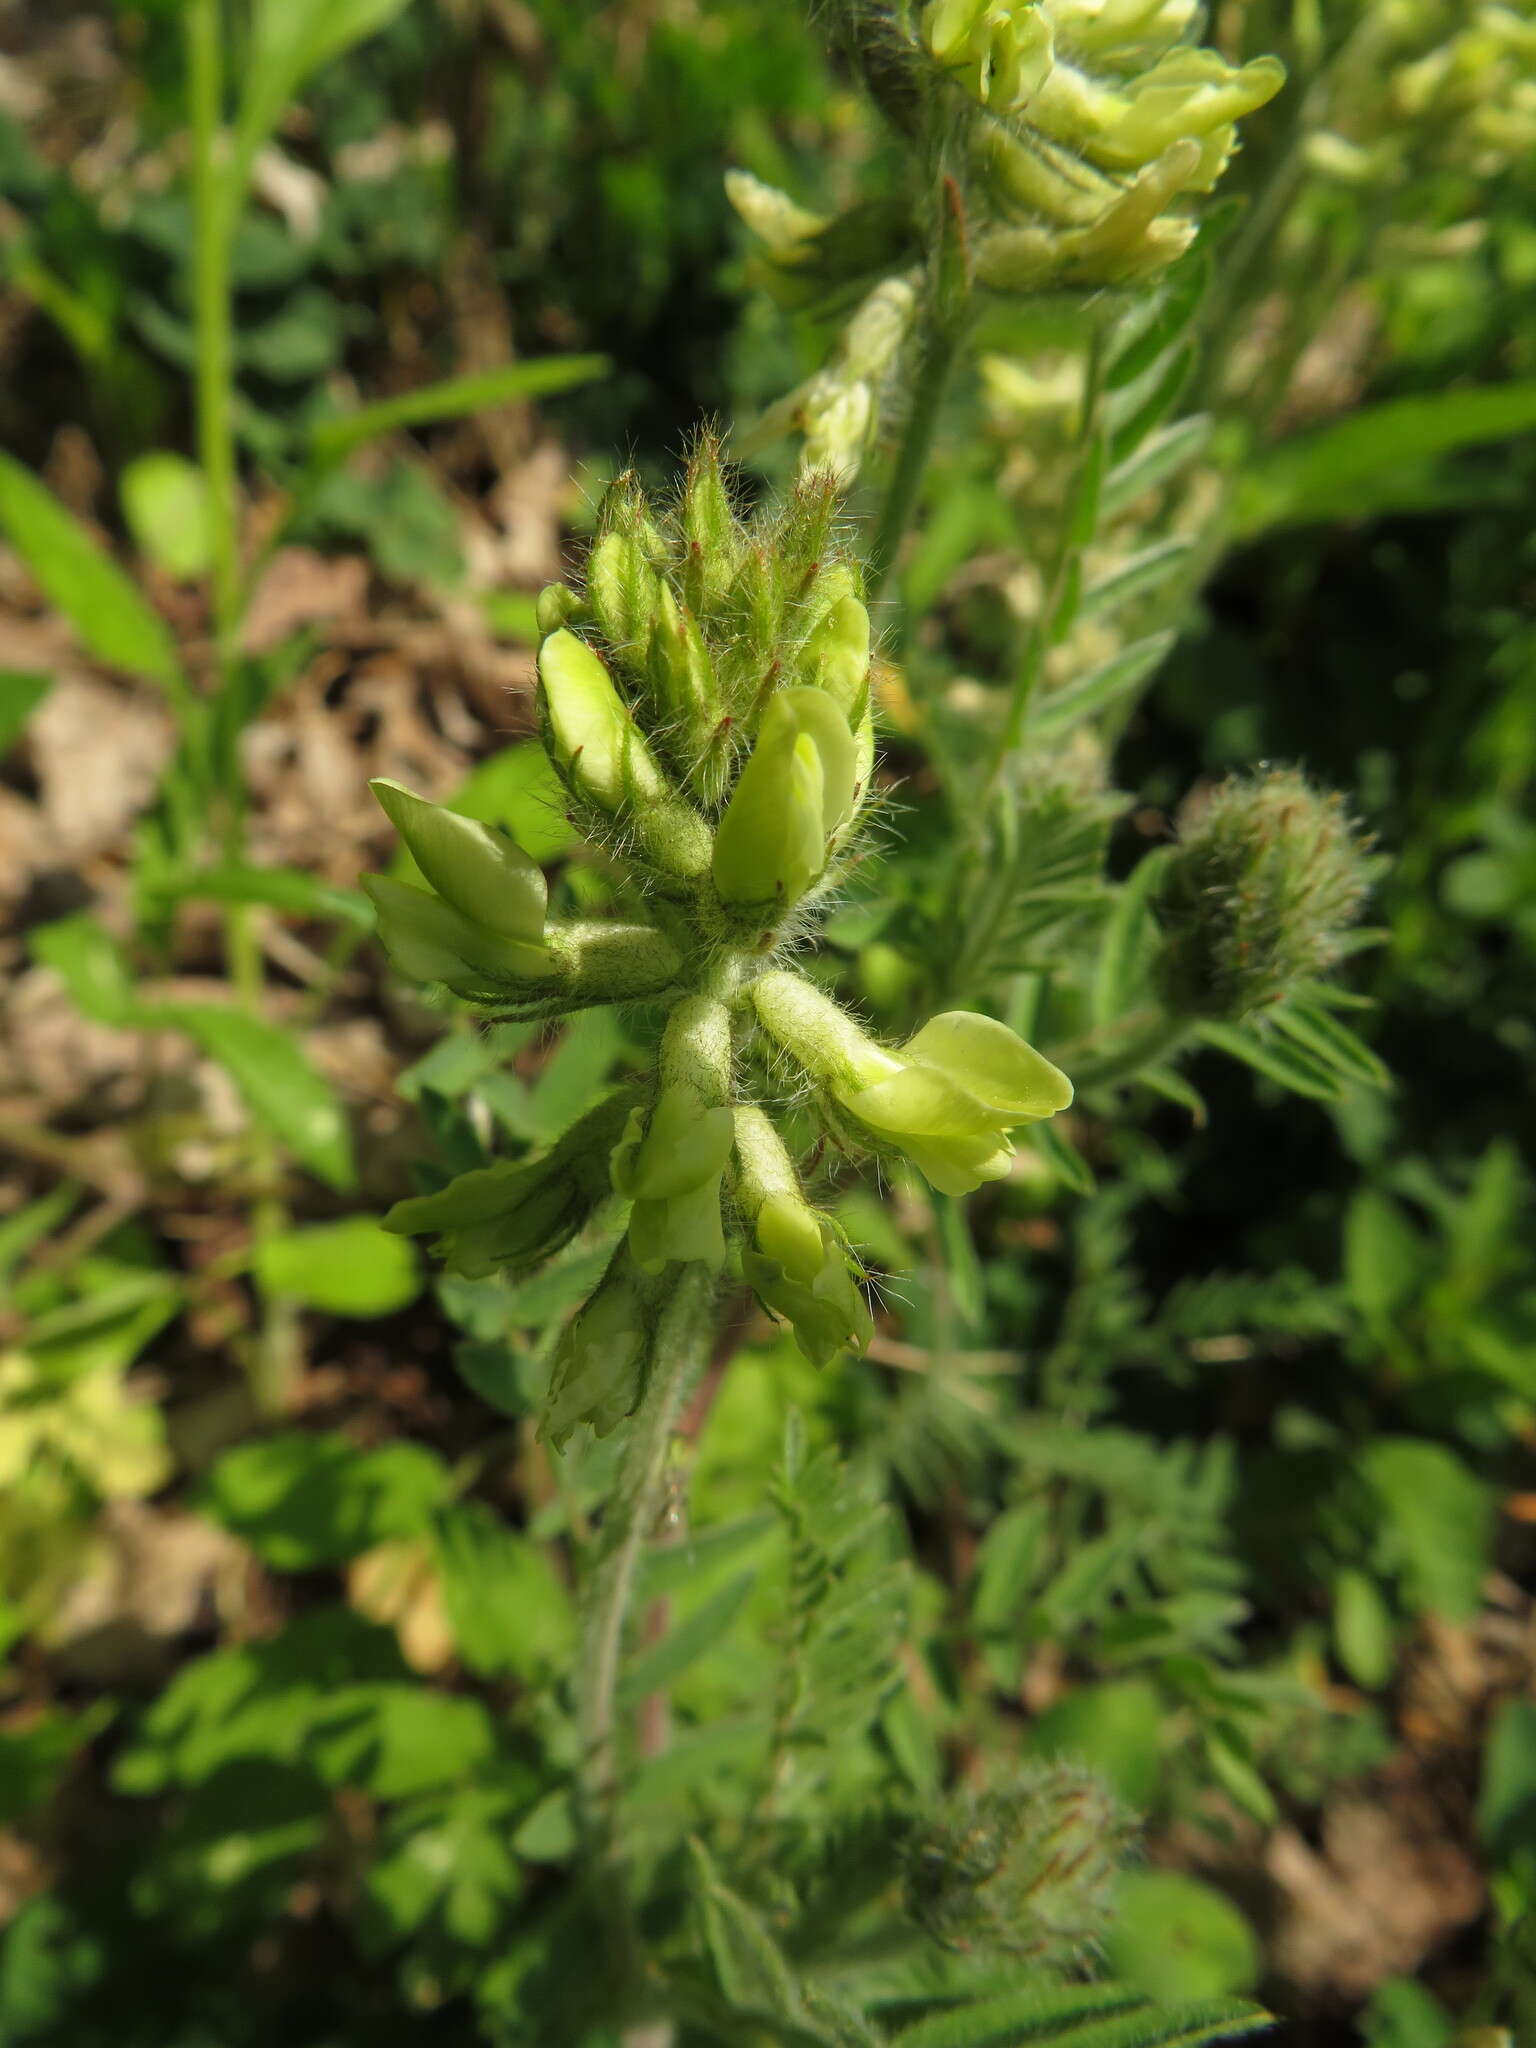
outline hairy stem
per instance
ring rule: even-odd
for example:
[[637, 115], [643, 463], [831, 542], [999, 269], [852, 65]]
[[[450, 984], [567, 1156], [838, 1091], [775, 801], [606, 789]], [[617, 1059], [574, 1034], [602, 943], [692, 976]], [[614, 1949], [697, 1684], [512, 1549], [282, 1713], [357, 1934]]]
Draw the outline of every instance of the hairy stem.
[[586, 1593], [582, 1643], [575, 1683], [580, 1758], [577, 1780], [578, 1817], [588, 1864], [620, 1963], [624, 1991], [631, 1995], [641, 1974], [641, 1953], [618, 1827], [618, 1682], [625, 1632], [642, 1548], [654, 1530], [664, 1499], [668, 1448], [683, 1400], [706, 1359], [713, 1337], [714, 1278], [700, 1265], [683, 1266], [657, 1323], [646, 1389], [633, 1420], [610, 1502], [606, 1506], [598, 1553]]
[[889, 576], [914, 514], [931, 453], [943, 396], [956, 351], [957, 336], [950, 322], [932, 312], [925, 321], [919, 345], [919, 357], [905, 429], [881, 508], [868, 560], [867, 579], [870, 602], [879, 596]]

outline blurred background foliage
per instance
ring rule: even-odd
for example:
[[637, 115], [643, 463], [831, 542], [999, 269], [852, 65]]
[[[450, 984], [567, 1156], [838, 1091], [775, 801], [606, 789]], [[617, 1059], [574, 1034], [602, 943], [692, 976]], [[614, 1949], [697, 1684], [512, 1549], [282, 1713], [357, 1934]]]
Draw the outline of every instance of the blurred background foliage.
[[[171, 743], [162, 705], [107, 643], [82, 653], [14, 554], [0, 567], [0, 884], [7, 912], [0, 1504], [0, 2038], [83, 2048], [611, 2039], [581, 2006], [589, 1953], [557, 1879], [571, 1847], [562, 1677], [575, 1626], [560, 1545], [601, 1502], [611, 1447], [595, 1445], [555, 1478], [531, 1431], [548, 1335], [592, 1278], [593, 1254], [510, 1297], [496, 1283], [428, 1278], [371, 1220], [427, 1148], [455, 1166], [554, 1135], [626, 1053], [612, 1020], [474, 1033], [405, 999], [364, 947], [355, 875], [386, 843], [363, 795], [368, 773], [400, 774], [565, 851], [527, 734], [532, 594], [579, 542], [616, 453], [661, 479], [700, 420], [743, 423], [818, 362], [830, 329], [757, 293], [720, 174], [735, 164], [828, 208], [897, 179], [891, 145], [796, 9], [747, 0], [415, 0], [309, 83], [266, 152], [230, 244], [248, 547], [274, 547], [244, 646], [251, 866], [173, 901], [143, 861]], [[1297, 1092], [1209, 1051], [1190, 1069], [1203, 1101], [1128, 1093], [1076, 1116], [1071, 1143], [973, 1205], [849, 1190], [842, 1218], [886, 1280], [872, 1359], [817, 1373], [757, 1323], [691, 1429], [689, 1570], [652, 1562], [672, 1660], [634, 1680], [669, 1692], [673, 1736], [633, 1795], [672, 1893], [684, 1893], [680, 1822], [726, 1830], [762, 1901], [795, 1830], [748, 1814], [758, 1703], [781, 1665], [786, 1588], [846, 1567], [778, 1467], [790, 1412], [897, 1516], [846, 1538], [911, 1565], [909, 1620], [856, 1667], [801, 1704], [856, 1733], [796, 1783], [850, 1834], [998, 1758], [1084, 1757], [1147, 1825], [1107, 1955], [1117, 1979], [1160, 1999], [1259, 1994], [1306, 2040], [1427, 2048], [1536, 2031], [1535, 1274], [1531, 1170], [1536, 1045], [1535, 442], [1511, 436], [1536, 366], [1536, 154], [1483, 158], [1447, 117], [1373, 180], [1346, 153], [1393, 147], [1391, 121], [1292, 171], [1302, 114], [1283, 102], [1251, 126], [1231, 190], [1294, 178], [1286, 238], [1255, 247], [1236, 208], [1212, 232], [1241, 347], [1207, 353], [1194, 392], [1236, 445], [1237, 505], [1183, 607], [1183, 637], [1119, 736], [1110, 859], [1124, 873], [1194, 786], [1260, 761], [1296, 762], [1352, 799], [1382, 851], [1355, 1022], [1393, 1079]], [[176, 499], [193, 442], [182, 8], [173, 0], [13, 11], [0, 30], [0, 438], [140, 574], [196, 670], [208, 660], [196, 508]], [[1000, 324], [983, 379], [957, 394], [888, 629], [887, 755], [905, 810], [882, 876], [895, 916], [853, 900], [830, 932], [843, 976], [880, 1018], [940, 968], [915, 940], [944, 814], [929, 757], [946, 696], [995, 681], [1050, 490], [1059, 314]], [[608, 367], [548, 396], [390, 436], [316, 475], [303, 452], [351, 407], [526, 358], [597, 355]], [[301, 1076], [206, 1021], [221, 959], [213, 901], [255, 897], [280, 1030], [306, 1052]], [[1243, 43], [1291, 57], [1364, 8], [1254, 0]], [[899, 2020], [940, 1984], [875, 1959], [833, 1982]], [[1445, 403], [1478, 386], [1515, 394], [1506, 427], [1446, 428]], [[1443, 410], [1380, 415], [1375, 448], [1303, 437], [1417, 399]], [[262, 1124], [299, 1160], [266, 1227]], [[736, 1892], [694, 1868], [716, 1966]], [[571, 864], [560, 885], [578, 905], [601, 900], [601, 879]], [[1244, 299], [1232, 249], [1266, 280]]]

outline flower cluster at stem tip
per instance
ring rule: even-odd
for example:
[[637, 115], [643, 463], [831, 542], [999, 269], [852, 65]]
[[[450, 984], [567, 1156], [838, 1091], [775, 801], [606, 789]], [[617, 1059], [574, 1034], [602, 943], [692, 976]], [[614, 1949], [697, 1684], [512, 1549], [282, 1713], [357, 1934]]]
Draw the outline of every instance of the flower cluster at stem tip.
[[936, 230], [921, 201], [863, 204], [834, 217], [817, 214], [745, 171], [727, 173], [727, 193], [759, 244], [755, 276], [788, 305], [836, 304], [856, 288], [866, 292], [821, 369], [769, 409], [752, 431], [751, 444], [794, 430], [804, 435], [803, 467], [830, 466], [846, 479], [856, 472], [873, 441], [925, 307], [976, 291], [996, 295], [1115, 290], [1154, 277], [1190, 248], [1198, 228], [1188, 202], [1212, 193], [1238, 145], [1237, 123], [1272, 99], [1286, 81], [1284, 65], [1268, 54], [1237, 65], [1190, 39], [1205, 11], [1196, 0], [935, 0], [909, 11], [882, 0], [829, 0], [828, 17], [914, 153], [942, 134], [939, 163], [966, 224], [957, 253], [964, 280], [930, 261]]
[[582, 592], [557, 584], [540, 595], [539, 709], [542, 740], [577, 826], [606, 863], [630, 917], [565, 922], [549, 917], [545, 874], [511, 838], [383, 781], [373, 787], [427, 885], [368, 877], [382, 942], [398, 971], [503, 1018], [556, 1018], [599, 1003], [646, 1003], [665, 1013], [652, 1070], [616, 1088], [541, 1156], [485, 1166], [394, 1206], [389, 1228], [432, 1235], [463, 1274], [524, 1273], [567, 1245], [612, 1198], [629, 1203], [627, 1229], [607, 1271], [560, 1341], [544, 1429], [557, 1444], [581, 1421], [608, 1429], [639, 1400], [659, 1309], [680, 1266], [737, 1271], [818, 1365], [872, 1334], [861, 1268], [837, 1219], [808, 1197], [795, 1159], [796, 1133], [828, 1137], [842, 1151], [910, 1160], [937, 1189], [958, 1195], [1009, 1172], [1013, 1129], [1064, 1109], [1073, 1094], [1065, 1075], [1003, 1025], [971, 1011], [936, 1015], [899, 1049], [882, 1045], [789, 961], [851, 861], [875, 797], [870, 625], [856, 566], [837, 545], [835, 484], [827, 474], [803, 480], [784, 506], [743, 520], [734, 508], [716, 444], [700, 441], [675, 504], [657, 509], [628, 475], [606, 494]]

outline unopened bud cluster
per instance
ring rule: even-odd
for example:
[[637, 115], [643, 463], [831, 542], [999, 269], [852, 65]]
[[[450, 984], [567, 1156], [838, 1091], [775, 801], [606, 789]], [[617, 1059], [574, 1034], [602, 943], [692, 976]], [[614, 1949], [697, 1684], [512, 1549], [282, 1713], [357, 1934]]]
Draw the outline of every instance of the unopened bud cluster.
[[734, 511], [715, 446], [701, 443], [676, 503], [658, 510], [628, 476], [608, 493], [582, 591], [557, 584], [540, 597], [539, 708], [543, 743], [568, 798], [570, 818], [605, 855], [642, 918], [565, 922], [550, 917], [544, 873], [511, 839], [384, 782], [374, 788], [428, 886], [371, 878], [381, 938], [398, 970], [504, 1017], [556, 1017], [596, 1003], [651, 1002], [665, 1012], [654, 1069], [589, 1112], [541, 1158], [494, 1165], [395, 1206], [390, 1228], [436, 1235], [448, 1261], [463, 1273], [525, 1272], [567, 1244], [611, 1200], [628, 1204], [626, 1238], [560, 1345], [544, 1428], [557, 1444], [581, 1421], [610, 1428], [640, 1397], [660, 1310], [680, 1267], [737, 1270], [817, 1364], [868, 1342], [872, 1328], [859, 1267], [836, 1219], [809, 1201], [770, 1094], [783, 1085], [841, 1149], [910, 1160], [938, 1189], [958, 1195], [1010, 1171], [1013, 1129], [1065, 1108], [1073, 1091], [1060, 1071], [1002, 1025], [967, 1011], [936, 1016], [901, 1048], [886, 1047], [785, 960], [850, 859], [871, 801], [874, 761], [869, 620], [855, 567], [836, 547], [832, 480], [808, 480], [779, 512], [744, 522]]
[[1157, 967], [1164, 1000], [1176, 1014], [1234, 1021], [1275, 1002], [1338, 963], [1369, 888], [1370, 860], [1339, 795], [1314, 789], [1298, 770], [1280, 769], [1233, 777], [1192, 799], [1180, 820], [1180, 837], [1161, 874], [1155, 908], [1165, 939]]
[[[1237, 146], [1237, 123], [1269, 101], [1285, 83], [1284, 65], [1267, 55], [1236, 66], [1190, 39], [1205, 11], [1195, 0], [933, 0], [907, 18], [892, 7], [836, 1], [852, 45], [868, 44], [887, 73], [894, 62], [907, 76], [901, 104], [926, 103], [952, 138], [944, 158], [965, 210], [964, 263], [975, 285], [1002, 294], [1126, 286], [1158, 273], [1189, 248], [1197, 227], [1188, 202], [1213, 191]], [[824, 367], [770, 411], [756, 431], [759, 437], [796, 428], [806, 436], [805, 464], [830, 463], [846, 476], [854, 470], [878, 427], [883, 394], [924, 292], [952, 288], [915, 263], [934, 225], [865, 205], [835, 217], [816, 215], [757, 179], [736, 171], [728, 176], [728, 195], [760, 243], [759, 275], [791, 305], [861, 289], [866, 293]]]
[[905, 1898], [909, 1914], [933, 1938], [957, 1950], [1005, 1953], [1060, 1967], [1091, 1953], [1108, 1928], [1117, 1874], [1132, 1841], [1135, 1825], [1097, 1776], [1075, 1763], [1056, 1761], [1027, 1767], [1006, 1787], [957, 1796], [948, 1809], [915, 1831], [906, 1854]]

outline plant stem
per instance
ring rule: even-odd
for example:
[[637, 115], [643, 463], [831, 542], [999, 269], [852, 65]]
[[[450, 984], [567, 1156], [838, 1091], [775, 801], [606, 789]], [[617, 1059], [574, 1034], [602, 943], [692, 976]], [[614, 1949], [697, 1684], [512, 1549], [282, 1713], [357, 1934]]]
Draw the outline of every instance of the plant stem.
[[[237, 207], [223, 115], [224, 73], [220, 0], [189, 0], [186, 19], [194, 227], [192, 293], [194, 314], [197, 439], [208, 509], [215, 700], [200, 719], [195, 741], [212, 784], [226, 765], [231, 780], [223, 791], [222, 857], [234, 865], [244, 860], [244, 804], [238, 761], [219, 761], [230, 730], [236, 643], [244, 601], [239, 556], [239, 507], [234, 431], [234, 376], [229, 252]], [[275, 1414], [285, 1406], [296, 1342], [296, 1313], [292, 1304], [264, 1296], [250, 1382], [261, 1410]], [[248, 905], [233, 904], [224, 916], [225, 950], [230, 975], [243, 1010], [259, 1018], [264, 1006], [264, 972], [260, 948]], [[278, 1146], [258, 1122], [252, 1126], [252, 1146], [263, 1190], [251, 1215], [257, 1245], [286, 1227], [287, 1211], [280, 1192], [281, 1162]]]
[[233, 373], [229, 257], [231, 210], [222, 113], [223, 68], [218, 0], [190, 0], [187, 17], [194, 210], [193, 294], [196, 337], [196, 386], [199, 453], [208, 497], [216, 658], [222, 685], [240, 602], [232, 393]]
[[611, 1500], [605, 1509], [599, 1549], [586, 1595], [581, 1651], [575, 1679], [576, 1716], [580, 1753], [576, 1784], [578, 1820], [595, 1888], [619, 1959], [624, 1999], [631, 1997], [642, 1975], [641, 1949], [618, 1830], [617, 1799], [619, 1785], [617, 1689], [625, 1629], [643, 1547], [655, 1528], [664, 1498], [668, 1447], [682, 1402], [706, 1360], [713, 1337], [714, 1278], [699, 1264], [683, 1266], [655, 1329], [648, 1383], [630, 1429]]
[[943, 396], [956, 351], [958, 337], [954, 324], [934, 308], [924, 321], [918, 363], [907, 420], [896, 462], [885, 492], [867, 564], [868, 595], [871, 601], [879, 596], [891, 572], [915, 510], [931, 452]]

